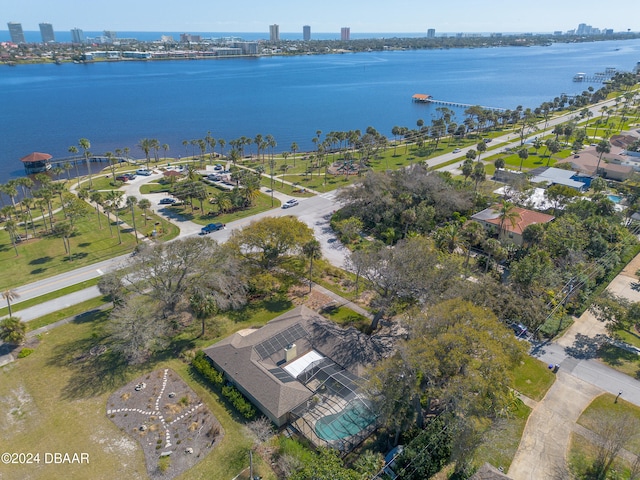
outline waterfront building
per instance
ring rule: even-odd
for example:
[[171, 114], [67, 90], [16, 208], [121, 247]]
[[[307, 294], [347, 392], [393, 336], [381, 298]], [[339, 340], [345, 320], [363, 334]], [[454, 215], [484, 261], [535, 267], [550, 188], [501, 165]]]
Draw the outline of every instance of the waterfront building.
[[9, 22], [7, 23], [10, 34], [12, 42], [18, 44], [22, 43], [26, 43], [21, 23]]
[[229, 42], [229, 46], [233, 48], [237, 48], [241, 49], [241, 54], [248, 55], [258, 55], [258, 42]]
[[82, 29], [74, 28], [75, 29], [71, 29], [72, 41], [72, 43], [79, 44], [84, 44], [86, 39], [84, 33]]
[[279, 30], [279, 26], [278, 24], [274, 24], [269, 26], [270, 36], [270, 42], [278, 42], [280, 41]]
[[311, 38], [311, 28], [309, 25], [305, 25], [304, 27], [303, 25], [303, 40], [305, 41], [309, 41]]
[[174, 41], [173, 36], [169, 35], [162, 35], [160, 39], [160, 42], [165, 43], [173, 43]]
[[349, 41], [350, 39], [350, 27], [342, 27], [341, 30], [341, 40], [344, 41]]
[[180, 35], [180, 42], [183, 43], [197, 43], [201, 42], [202, 39], [200, 35], [194, 35], [184, 33]]
[[431, 28], [427, 30], [427, 38], [434, 38], [435, 36], [435, 29], [433, 28]]
[[117, 33], [114, 31], [110, 31], [104, 30], [103, 33], [103, 35], [109, 39], [112, 42], [116, 41], [117, 37]]
[[52, 24], [48, 23], [40, 23], [39, 26], [43, 43], [48, 43], [55, 42], [55, 36]]

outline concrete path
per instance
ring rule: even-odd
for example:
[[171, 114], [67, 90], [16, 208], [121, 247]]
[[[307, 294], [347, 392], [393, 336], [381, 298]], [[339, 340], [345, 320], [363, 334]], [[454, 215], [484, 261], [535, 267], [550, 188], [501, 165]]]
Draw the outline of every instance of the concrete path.
[[564, 467], [566, 454], [568, 449], [571, 436], [575, 423], [583, 411], [591, 402], [594, 397], [602, 393], [600, 389], [571, 375], [560, 370], [556, 381], [543, 400], [537, 404], [530, 415], [523, 433], [521, 443], [508, 471], [508, 476], [515, 480], [529, 480], [552, 479], [560, 468]]

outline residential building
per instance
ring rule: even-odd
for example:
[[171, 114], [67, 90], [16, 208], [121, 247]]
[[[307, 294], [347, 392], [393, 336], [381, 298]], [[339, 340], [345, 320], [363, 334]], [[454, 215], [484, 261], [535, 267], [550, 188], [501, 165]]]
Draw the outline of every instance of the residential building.
[[573, 171], [551, 167], [540, 167], [528, 172], [530, 176], [530, 182], [534, 184], [543, 184], [547, 187], [555, 185], [562, 185], [567, 186], [576, 190], [579, 192], [584, 192], [589, 188], [592, 178], [591, 176], [582, 175]]
[[305, 41], [309, 41], [311, 38], [311, 28], [309, 25], [305, 25], [304, 27], [303, 25], [303, 40]]
[[435, 36], [435, 29], [433, 28], [431, 28], [427, 30], [427, 38], [434, 38]]
[[7, 23], [10, 34], [12, 42], [17, 44], [26, 43], [21, 23], [9, 22]]
[[270, 42], [271, 42], [275, 43], [280, 41], [279, 29], [279, 25], [278, 24], [274, 24], [269, 26], [270, 36]]
[[350, 39], [350, 27], [342, 27], [341, 30], [341, 40], [344, 41], [349, 41]]
[[109, 39], [112, 42], [116, 41], [117, 37], [117, 32], [113, 31], [109, 31], [105, 30], [104, 32], [103, 30], [103, 35]]
[[[262, 328], [240, 331], [203, 350], [217, 369], [224, 373], [225, 378], [239, 390], [266, 416], [278, 427], [288, 424], [318, 447], [331, 447], [346, 453], [362, 442], [376, 427], [376, 415], [371, 410], [369, 401], [359, 390], [359, 375], [363, 374], [365, 368], [390, 354], [391, 347], [378, 337], [365, 335], [352, 327], [345, 329], [304, 306], [299, 306], [269, 322]], [[334, 420], [339, 417], [356, 418], [357, 427], [348, 431], [334, 429]]]
[[39, 28], [41, 33], [42, 43], [48, 43], [55, 42], [55, 36], [52, 24], [48, 23], [39, 23]]
[[87, 41], [86, 40], [84, 33], [82, 29], [75, 28], [71, 30], [72, 40], [72, 42], [76, 44], [83, 44]]
[[555, 217], [550, 215], [514, 206], [513, 211], [517, 214], [512, 222], [508, 219], [502, 221], [500, 211], [500, 205], [495, 205], [486, 209], [471, 216], [471, 219], [479, 223], [491, 234], [497, 234], [500, 241], [517, 245], [523, 245], [523, 233], [526, 227], [535, 224], [543, 224], [552, 221]]
[[180, 35], [180, 42], [183, 43], [197, 43], [201, 42], [201, 36], [199, 35], [195, 35], [184, 33]]

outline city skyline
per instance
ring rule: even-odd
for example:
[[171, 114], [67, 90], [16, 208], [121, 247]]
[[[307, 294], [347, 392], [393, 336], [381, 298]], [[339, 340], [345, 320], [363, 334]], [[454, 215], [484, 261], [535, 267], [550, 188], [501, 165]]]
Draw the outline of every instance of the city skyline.
[[120, 31], [264, 32], [269, 34], [268, 25], [278, 24], [281, 32], [299, 32], [304, 25], [311, 25], [315, 32], [339, 32], [342, 26], [349, 25], [352, 32], [367, 33], [407, 33], [426, 32], [428, 28], [435, 28], [437, 32], [542, 32], [565, 31], [583, 22], [597, 28], [617, 31], [639, 31], [640, 23], [631, 15], [620, 15], [623, 11], [634, 12], [637, 8], [636, 0], [619, 0], [614, 8], [606, 9], [596, 0], [571, 0], [564, 2], [541, 0], [514, 8], [513, 3], [506, 0], [488, 0], [484, 2], [473, 0], [460, 0], [454, 5], [426, 5], [416, 0], [400, 0], [392, 5], [381, 0], [356, 0], [347, 4], [333, 0], [326, 0], [322, 9], [304, 8], [292, 0], [282, 0], [275, 5], [250, 0], [239, 16], [234, 5], [215, 5], [203, 0], [187, 0], [178, 7], [166, 0], [142, 0], [133, 3], [115, 0], [97, 16], [84, 8], [79, 8], [78, 0], [29, 0], [25, 2], [12, 2], [5, 5], [0, 13], [0, 24], [11, 22], [21, 23], [25, 31], [37, 30], [40, 23], [52, 23], [57, 31], [68, 30], [78, 27], [86, 31], [98, 31], [106, 29]]

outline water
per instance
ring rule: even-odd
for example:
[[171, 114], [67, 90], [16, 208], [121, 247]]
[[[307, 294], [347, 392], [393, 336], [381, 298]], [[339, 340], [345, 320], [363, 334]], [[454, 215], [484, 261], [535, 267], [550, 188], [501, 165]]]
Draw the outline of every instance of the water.
[[[394, 125], [414, 128], [419, 117], [429, 124], [437, 106], [412, 103], [413, 93], [427, 93], [438, 99], [495, 107], [514, 108], [519, 105], [533, 108], [563, 93], [579, 93], [591, 85], [572, 82], [575, 72], [595, 73], [611, 66], [628, 72], [640, 58], [640, 40], [578, 44], [558, 44], [546, 47], [519, 47], [364, 53], [311, 56], [246, 58], [192, 61], [125, 62], [52, 65], [22, 65], [0, 68], [0, 183], [25, 173], [18, 159], [34, 151], [48, 152], [55, 157], [66, 157], [68, 148], [82, 138], [91, 140], [91, 153], [100, 154], [127, 146], [134, 157], [142, 158], [145, 154], [136, 146], [141, 138], [154, 138], [170, 147], [169, 156], [191, 155], [194, 150], [182, 146], [184, 140], [204, 138], [209, 130], [214, 138], [223, 138], [227, 141], [242, 136], [273, 135], [278, 143], [277, 151], [289, 150], [292, 142], [297, 142], [301, 150], [313, 149], [316, 131], [364, 130], [370, 125], [389, 137]], [[457, 122], [464, 121], [463, 111], [458, 111]]]

